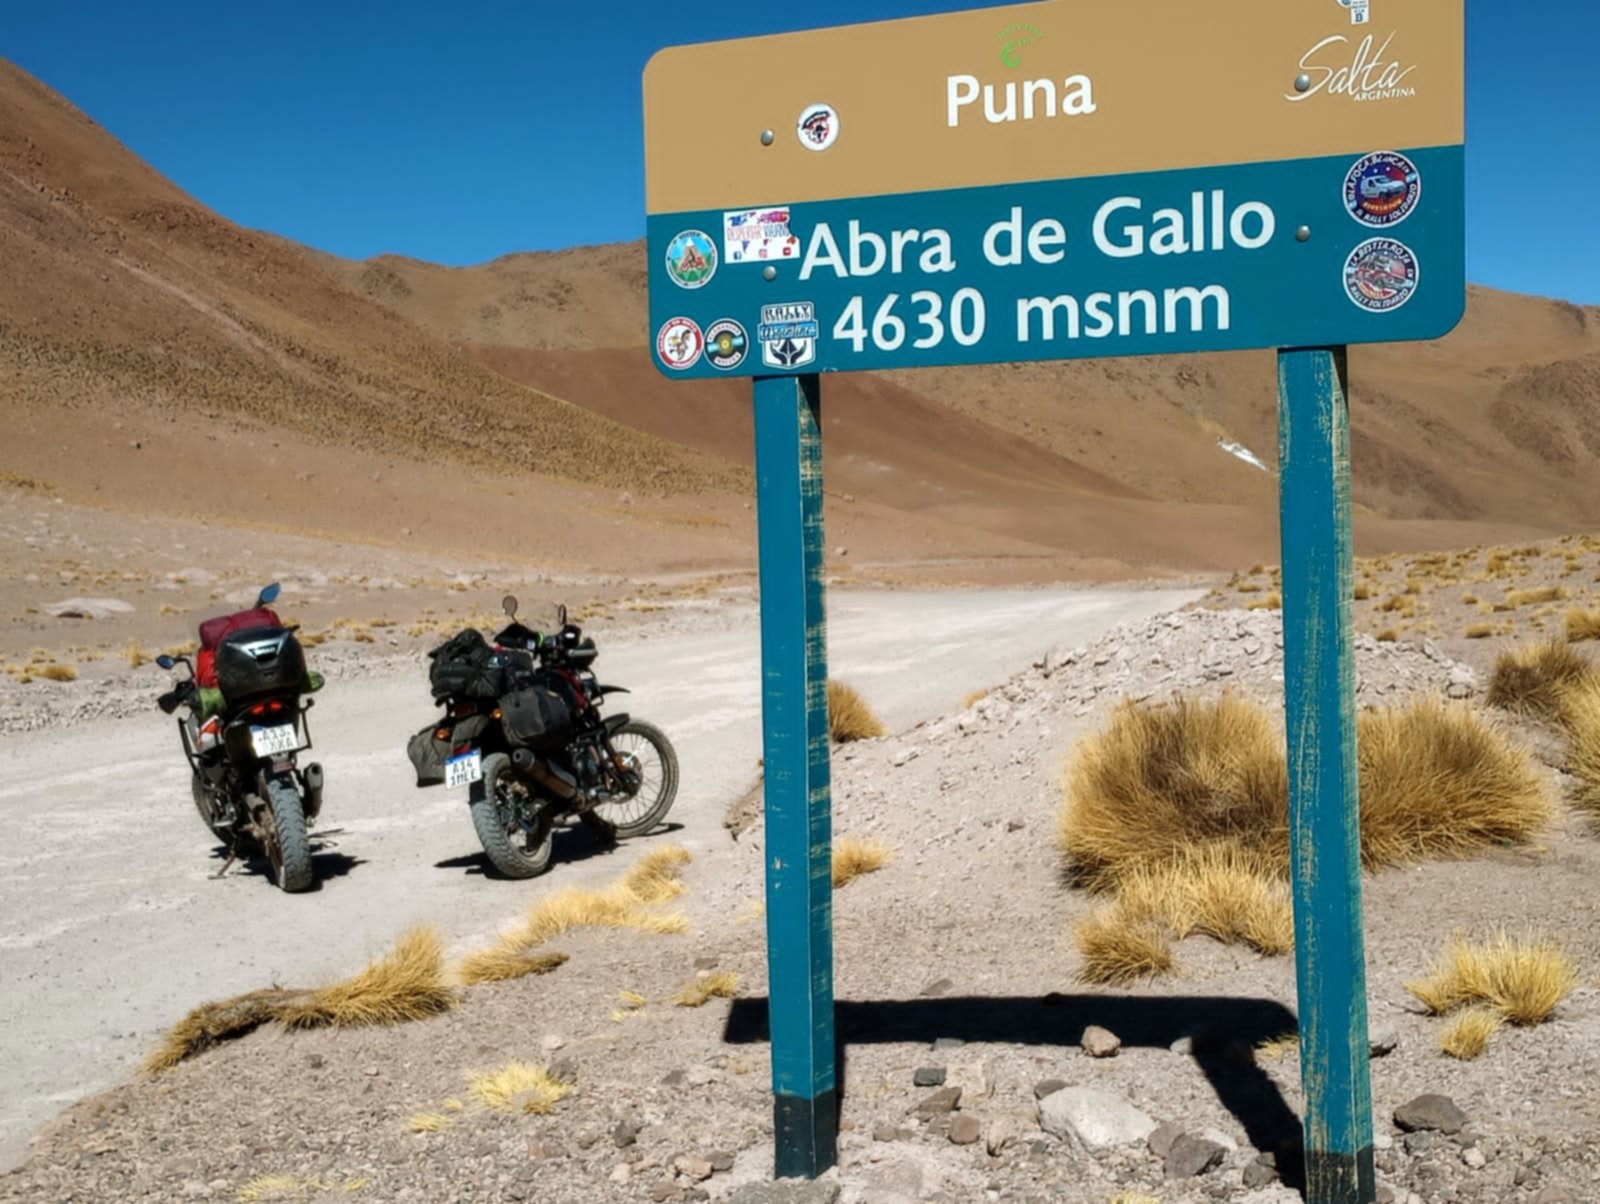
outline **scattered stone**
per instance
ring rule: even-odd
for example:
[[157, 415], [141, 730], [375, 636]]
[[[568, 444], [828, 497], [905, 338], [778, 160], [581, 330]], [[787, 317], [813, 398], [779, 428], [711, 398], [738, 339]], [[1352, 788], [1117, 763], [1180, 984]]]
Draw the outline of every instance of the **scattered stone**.
[[697, 1182], [710, 1178], [713, 1173], [713, 1166], [709, 1160], [690, 1156], [678, 1156], [673, 1163], [674, 1169]]
[[946, 994], [955, 987], [953, 981], [945, 978], [930, 983], [923, 988], [920, 994], [925, 997], [934, 997]]
[[552, 1078], [567, 1084], [574, 1084], [578, 1081], [579, 1073], [577, 1062], [572, 1057], [564, 1057], [553, 1060], [549, 1065], [549, 1072]]
[[715, 1070], [707, 1066], [694, 1066], [688, 1072], [686, 1078], [687, 1083], [691, 1086], [700, 1087], [706, 1086], [716, 1081], [719, 1076]]
[[950, 1113], [957, 1109], [961, 1096], [961, 1089], [954, 1087], [944, 1087], [923, 1098], [909, 1110], [909, 1114], [924, 1118], [929, 1118]]
[[946, 1082], [946, 1069], [941, 1067], [923, 1067], [915, 1070], [913, 1078], [914, 1085], [918, 1087], [940, 1087]]
[[886, 1122], [882, 1122], [874, 1126], [872, 1133], [872, 1137], [875, 1142], [885, 1143], [908, 1139], [911, 1135], [910, 1131]]
[[695, 958], [693, 965], [696, 970], [708, 970], [715, 969], [719, 963], [719, 959], [714, 956], [702, 956]]
[[1092, 1058], [1107, 1058], [1115, 1056], [1119, 1052], [1122, 1043], [1115, 1034], [1098, 1025], [1090, 1025], [1084, 1031], [1080, 1044], [1085, 1053]]
[[609, 1177], [611, 1182], [615, 1184], [624, 1184], [630, 1180], [632, 1173], [630, 1165], [624, 1162], [615, 1166]]
[[976, 1143], [981, 1135], [982, 1127], [978, 1118], [970, 1114], [960, 1114], [953, 1119], [950, 1127], [949, 1140], [955, 1145], [968, 1145]]
[[1376, 1187], [1375, 1198], [1375, 1204], [1398, 1204], [1397, 1194], [1394, 1188], [1386, 1184], [1381, 1184]]
[[1487, 1157], [1480, 1148], [1473, 1145], [1462, 1152], [1462, 1161], [1467, 1167], [1474, 1170], [1482, 1170], [1487, 1164]]
[[43, 610], [52, 617], [94, 620], [105, 620], [121, 614], [132, 613], [135, 608], [131, 604], [115, 599], [74, 597], [61, 602], [47, 604]]
[[1020, 1118], [1006, 1115], [994, 1118], [989, 1124], [986, 1139], [986, 1150], [992, 1156], [997, 1156], [1003, 1151], [1021, 1141], [1025, 1131], [1024, 1125]]
[[614, 1145], [618, 1148], [629, 1148], [636, 1144], [641, 1128], [637, 1122], [630, 1119], [625, 1119], [618, 1122], [612, 1132], [612, 1138]]
[[1542, 1188], [1532, 1196], [1531, 1204], [1577, 1204], [1578, 1198], [1570, 1189], [1561, 1186], [1551, 1185]]
[[1243, 1171], [1242, 1180], [1244, 1186], [1252, 1190], [1268, 1186], [1280, 1177], [1272, 1154], [1264, 1153], [1257, 1156]]
[[670, 1180], [656, 1184], [650, 1191], [650, 1199], [657, 1204], [664, 1204], [668, 1201], [679, 1200], [683, 1198], [682, 1189], [674, 1182]]
[[1194, 1041], [1192, 1036], [1184, 1036], [1173, 1042], [1169, 1047], [1170, 1052], [1182, 1056], [1191, 1056], [1194, 1051]]
[[1206, 1173], [1220, 1165], [1226, 1154], [1224, 1147], [1201, 1136], [1183, 1133], [1173, 1142], [1164, 1161], [1164, 1172], [1167, 1178], [1174, 1179], [1192, 1178]]
[[319, 1053], [310, 1053], [307, 1058], [308, 1066], [313, 1069], [319, 1069], [323, 1067], [325, 1062], [324, 1056]]
[[1394, 1113], [1393, 1120], [1397, 1127], [1406, 1132], [1435, 1131], [1451, 1135], [1458, 1133], [1467, 1122], [1467, 1116], [1449, 1097], [1439, 1094], [1430, 1093], [1419, 1096], [1397, 1108]]
[[1006, 828], [1007, 833], [1014, 833], [1023, 830], [1026, 826], [1025, 821], [1018, 819], [1013, 819], [1007, 821]]
[[678, 1087], [684, 1085], [688, 1074], [682, 1067], [671, 1071], [662, 1077], [660, 1084], [667, 1087]]
[[1120, 1096], [1094, 1089], [1068, 1087], [1051, 1094], [1040, 1101], [1040, 1124], [1045, 1131], [1063, 1140], [1076, 1141], [1090, 1150], [1144, 1141], [1157, 1126], [1154, 1120]]
[[1212, 1142], [1222, 1147], [1226, 1153], [1231, 1154], [1237, 1152], [1239, 1147], [1237, 1141], [1229, 1134], [1215, 1127], [1206, 1127], [1201, 1130], [1199, 1135], [1204, 1139]]
[[706, 1153], [705, 1157], [712, 1167], [713, 1171], [717, 1173], [725, 1173], [732, 1170], [735, 1164], [736, 1156], [734, 1152], [725, 1150], [713, 1150]]
[[1034, 1089], [1036, 1099], [1040, 1100], [1065, 1088], [1069, 1085], [1063, 1080], [1051, 1078], [1038, 1082]]
[[541, 1049], [547, 1053], [551, 1053], [561, 1050], [566, 1044], [565, 1039], [556, 1034], [548, 1034], [541, 1039]]
[[1374, 1058], [1384, 1057], [1393, 1052], [1399, 1046], [1399, 1038], [1398, 1033], [1394, 1026], [1385, 1024], [1376, 1028], [1369, 1028], [1369, 1055]]
[[1423, 1153], [1433, 1147], [1434, 1137], [1431, 1132], [1423, 1131], [1407, 1133], [1402, 1141], [1406, 1152], [1414, 1155]]
[[935, 1052], [958, 1049], [965, 1046], [965, 1042], [962, 1038], [946, 1037], [938, 1037], [932, 1045]]
[[891, 758], [892, 767], [899, 768], [904, 766], [919, 756], [919, 751], [913, 747], [896, 751]]
[[1147, 1137], [1147, 1146], [1151, 1153], [1160, 1159], [1165, 1160], [1173, 1144], [1183, 1131], [1180, 1126], [1165, 1121], [1156, 1127]]
[[991, 1061], [987, 1058], [977, 1057], [954, 1062], [949, 1068], [944, 1083], [961, 1089], [963, 1101], [970, 1107], [975, 1101], [989, 1098], [993, 1094], [994, 1086]]

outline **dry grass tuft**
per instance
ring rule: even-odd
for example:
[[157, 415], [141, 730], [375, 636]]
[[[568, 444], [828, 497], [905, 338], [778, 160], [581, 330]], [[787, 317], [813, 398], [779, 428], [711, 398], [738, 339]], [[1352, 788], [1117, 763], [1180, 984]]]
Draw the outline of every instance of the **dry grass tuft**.
[[1369, 869], [1414, 861], [1427, 856], [1454, 855], [1495, 844], [1525, 840], [1547, 821], [1552, 809], [1545, 784], [1526, 753], [1474, 708], [1427, 697], [1404, 707], [1365, 712], [1358, 717], [1357, 740], [1360, 775], [1360, 824], [1363, 861]]
[[642, 993], [628, 989], [624, 989], [618, 992], [618, 1000], [624, 1007], [636, 1009], [645, 1006], [647, 999]]
[[1075, 931], [1084, 963], [1079, 978], [1086, 983], [1104, 985], [1124, 985], [1172, 971], [1173, 963], [1171, 948], [1160, 926], [1150, 921], [1131, 918], [1120, 907], [1112, 905], [1076, 923]]
[[468, 1078], [468, 1092], [490, 1110], [533, 1115], [549, 1114], [556, 1104], [570, 1092], [570, 1085], [551, 1075], [547, 1067], [514, 1061], [496, 1071], [469, 1073]]
[[1484, 639], [1493, 635], [1494, 629], [1491, 624], [1472, 624], [1466, 628], [1464, 634], [1466, 639]]
[[1462, 1060], [1471, 1060], [1477, 1058], [1485, 1051], [1492, 1036], [1504, 1023], [1502, 1016], [1494, 1011], [1482, 1008], [1474, 1008], [1462, 1012], [1441, 1032], [1439, 1044], [1443, 1052], [1452, 1057]]
[[1568, 596], [1568, 592], [1565, 588], [1557, 586], [1546, 586], [1533, 589], [1511, 591], [1506, 598], [1512, 607], [1518, 607], [1551, 603], [1565, 600]]
[[64, 683], [74, 681], [78, 676], [77, 671], [73, 666], [56, 663], [50, 663], [33, 669], [33, 673], [47, 680]]
[[439, 1132], [454, 1123], [451, 1118], [438, 1113], [420, 1113], [409, 1118], [407, 1126], [410, 1132], [416, 1133]]
[[1117, 884], [1117, 906], [1128, 921], [1156, 924], [1178, 941], [1199, 933], [1227, 944], [1242, 943], [1268, 956], [1283, 954], [1293, 948], [1292, 902], [1276, 861], [1263, 852], [1227, 842], [1216, 842], [1187, 849], [1168, 863], [1133, 867]]
[[1118, 1193], [1109, 1199], [1109, 1204], [1162, 1204], [1158, 1198], [1138, 1192], [1129, 1192], [1125, 1191]]
[[390, 1026], [426, 1018], [453, 1010], [458, 998], [445, 977], [441, 937], [432, 927], [417, 927], [404, 934], [392, 950], [349, 979], [317, 990], [282, 1007], [278, 1019], [290, 1029]]
[[1568, 611], [1565, 616], [1566, 639], [1571, 643], [1593, 640], [1600, 640], [1600, 611], [1589, 611], [1575, 608]]
[[850, 686], [842, 682], [831, 680], [827, 684], [828, 711], [830, 736], [835, 743], [845, 743], [881, 737], [887, 732], [880, 720], [863, 698]]
[[1593, 664], [1564, 641], [1553, 639], [1519, 649], [1504, 652], [1497, 658], [1487, 695], [1490, 704], [1519, 714], [1543, 718], [1554, 718], [1560, 712], [1562, 691], [1579, 686], [1595, 677]]
[[1281, 594], [1273, 592], [1260, 599], [1252, 601], [1246, 605], [1246, 609], [1251, 611], [1260, 610], [1279, 610], [1282, 606]]
[[1300, 1042], [1299, 1034], [1293, 1030], [1265, 1040], [1256, 1045], [1255, 1052], [1271, 1060], [1279, 1060], [1290, 1053], [1298, 1050]]
[[1567, 732], [1569, 749], [1569, 768], [1577, 780], [1573, 800], [1580, 808], [1594, 816], [1600, 817], [1600, 679], [1567, 692], [1563, 700], [1562, 720]]
[[537, 953], [519, 950], [508, 950], [496, 945], [472, 953], [463, 958], [454, 969], [452, 979], [460, 985], [474, 985], [515, 980], [525, 977], [550, 973], [568, 961], [570, 956], [565, 953]]
[[697, 977], [682, 988], [673, 998], [674, 1004], [681, 1007], [698, 1008], [713, 998], [731, 998], [736, 994], [740, 980], [737, 972], [722, 970]]
[[989, 692], [987, 689], [980, 689], [972, 692], [965, 696], [961, 704], [963, 710], [969, 709], [988, 696]]
[[1399, 638], [1399, 633], [1397, 629], [1393, 628], [1386, 628], [1377, 633], [1376, 639], [1380, 642], [1397, 642]]
[[1353, 589], [1353, 598], [1357, 601], [1362, 601], [1369, 600], [1373, 595], [1373, 587], [1368, 582], [1360, 582], [1355, 585]]
[[863, 875], [879, 871], [893, 859], [893, 849], [882, 841], [864, 840], [846, 837], [834, 842], [832, 857], [832, 884], [835, 889], [841, 889]]
[[621, 889], [642, 904], [658, 904], [670, 901], [680, 895], [684, 889], [681, 877], [682, 869], [691, 862], [692, 856], [686, 848], [674, 845], [660, 847], [649, 852], [626, 873]]
[[121, 653], [129, 668], [136, 669], [150, 662], [152, 658], [137, 639], [131, 638], [123, 646]]
[[1488, 1005], [1503, 1019], [1518, 1026], [1542, 1024], [1579, 982], [1575, 963], [1554, 939], [1540, 935], [1515, 940], [1502, 931], [1483, 944], [1471, 944], [1459, 935], [1453, 937], [1426, 979], [1406, 985], [1408, 990], [1434, 1015], [1445, 1015], [1465, 1007]]
[[278, 1007], [297, 992], [280, 988], [268, 988], [239, 995], [225, 1000], [204, 1004], [192, 1010], [166, 1033], [158, 1047], [142, 1061], [142, 1069], [150, 1073], [163, 1072], [190, 1058], [226, 1041], [241, 1037], [276, 1019]]
[[1214, 702], [1179, 698], [1168, 704], [1142, 705], [1127, 700], [1117, 707], [1104, 731], [1081, 742], [1068, 775], [1066, 804], [1061, 813], [1059, 836], [1062, 849], [1078, 879], [1094, 889], [1110, 889], [1136, 867], [1169, 864], [1186, 856], [1193, 847], [1219, 840], [1266, 850], [1287, 848], [1287, 774], [1282, 743], [1263, 708], [1227, 693]]

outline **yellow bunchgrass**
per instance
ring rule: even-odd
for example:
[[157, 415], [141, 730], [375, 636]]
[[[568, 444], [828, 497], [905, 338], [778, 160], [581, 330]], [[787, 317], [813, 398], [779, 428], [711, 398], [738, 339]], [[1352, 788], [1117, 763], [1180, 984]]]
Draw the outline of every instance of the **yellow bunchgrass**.
[[1453, 936], [1427, 977], [1406, 987], [1433, 1015], [1447, 1015], [1463, 1008], [1486, 1005], [1507, 1022], [1524, 1027], [1543, 1023], [1579, 982], [1575, 962], [1553, 938], [1539, 935], [1513, 939], [1502, 930], [1483, 942], [1474, 944], [1458, 934]]
[[454, 969], [454, 978], [463, 984], [499, 981], [532, 973], [546, 973], [560, 963], [548, 964], [534, 953], [541, 945], [574, 929], [590, 927], [637, 930], [659, 934], [681, 934], [688, 930], [687, 919], [679, 913], [659, 911], [659, 906], [682, 893], [681, 870], [692, 858], [682, 846], [663, 846], [645, 855], [613, 886], [603, 891], [569, 886], [534, 905], [524, 917], [485, 948], [466, 955]]
[[1596, 676], [1592, 663], [1563, 640], [1552, 639], [1518, 649], [1502, 652], [1496, 661], [1487, 694], [1489, 704], [1522, 715], [1548, 719], [1558, 716], [1563, 691], [1579, 686]]
[[342, 1028], [399, 1024], [440, 1014], [456, 1006], [456, 997], [445, 978], [439, 933], [430, 928], [415, 928], [403, 935], [392, 950], [351, 978], [319, 989], [269, 988], [198, 1006], [177, 1023], [142, 1064], [146, 1071], [154, 1073], [170, 1069], [191, 1056], [275, 1022], [292, 1029], [324, 1027]]
[[1521, 607], [1531, 605], [1547, 604], [1564, 600], [1568, 597], [1568, 592], [1565, 588], [1557, 586], [1546, 586], [1533, 589], [1511, 591], [1507, 596], [1507, 600], [1512, 607]]
[[1079, 921], [1074, 927], [1083, 963], [1079, 976], [1083, 982], [1104, 985], [1124, 985], [1169, 972], [1174, 965], [1170, 945], [1161, 927], [1153, 922], [1131, 918], [1115, 905], [1110, 905]]
[[425, 1133], [441, 1131], [453, 1123], [451, 1118], [438, 1113], [420, 1113], [412, 1116], [408, 1119], [407, 1126], [409, 1131], [415, 1133]]
[[151, 661], [151, 657], [136, 638], [131, 638], [123, 645], [122, 654], [129, 668], [137, 669]]
[[1498, 1012], [1485, 1008], [1471, 1008], [1457, 1014], [1440, 1034], [1439, 1045], [1444, 1053], [1461, 1060], [1471, 1060], [1480, 1056], [1486, 1049], [1491, 1038], [1503, 1025], [1504, 1019]]
[[1567, 640], [1573, 643], [1600, 639], [1600, 610], [1590, 611], [1575, 608], [1568, 611], [1565, 616], [1565, 628]]
[[1573, 800], [1582, 810], [1600, 818], [1600, 681], [1592, 681], [1568, 692], [1563, 696], [1562, 721], [1568, 737], [1569, 767], [1576, 780]]
[[738, 990], [739, 976], [736, 972], [724, 970], [698, 976], [685, 985], [673, 998], [673, 1003], [679, 1007], [698, 1008], [713, 998], [732, 998]]
[[1491, 845], [1526, 840], [1548, 820], [1552, 809], [1548, 790], [1525, 749], [1511, 742], [1497, 726], [1474, 708], [1427, 696], [1406, 706], [1365, 712], [1358, 717], [1359, 802], [1362, 857], [1368, 868], [1413, 862], [1429, 856], [1453, 856]]
[[77, 671], [73, 666], [56, 663], [50, 663], [33, 669], [34, 674], [47, 680], [64, 683], [74, 681], [78, 676]]
[[1282, 599], [1280, 593], [1274, 592], [1259, 599], [1252, 601], [1246, 605], [1246, 610], [1277, 610], [1282, 608]]
[[1279, 1060], [1289, 1054], [1298, 1050], [1300, 1042], [1299, 1033], [1291, 1031], [1262, 1041], [1256, 1045], [1255, 1049], [1258, 1054], [1271, 1060]]
[[468, 1093], [481, 1104], [490, 1110], [531, 1115], [544, 1115], [553, 1111], [555, 1105], [571, 1091], [570, 1085], [552, 1075], [547, 1067], [513, 1061], [496, 1070], [468, 1073]]
[[837, 744], [882, 737], [886, 730], [877, 716], [857, 691], [843, 682], [831, 680], [827, 683], [827, 693], [830, 737]]
[[1492, 624], [1470, 624], [1465, 630], [1464, 634], [1466, 639], [1482, 639], [1490, 637], [1495, 633]]
[[647, 999], [642, 993], [629, 989], [625, 989], [618, 992], [618, 1001], [626, 1008], [638, 1009], [646, 1005]]
[[1399, 631], [1394, 628], [1386, 628], [1377, 633], [1376, 639], [1381, 642], [1396, 642], [1399, 638]]
[[835, 889], [841, 889], [862, 876], [880, 870], [892, 860], [893, 852], [891, 847], [880, 841], [843, 837], [834, 842], [832, 854], [832, 883]]

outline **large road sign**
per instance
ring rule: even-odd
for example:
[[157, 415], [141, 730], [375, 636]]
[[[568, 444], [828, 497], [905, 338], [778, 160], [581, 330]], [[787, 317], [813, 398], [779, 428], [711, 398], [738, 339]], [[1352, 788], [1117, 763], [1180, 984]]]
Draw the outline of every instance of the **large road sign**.
[[1278, 347], [1289, 824], [1305, 1122], [1304, 1188], [1310, 1204], [1370, 1204], [1375, 1197], [1362, 922], [1350, 603], [1349, 437], [1345, 343], [1435, 338], [1458, 323], [1465, 305], [1463, 194], [1464, 0], [1232, 0], [1226, 5], [1149, 0], [1093, 5], [1050, 2], [662, 51], [645, 76], [650, 311], [657, 367], [670, 377], [753, 376], [762, 618], [769, 981], [777, 1174], [815, 1176], [834, 1162], [840, 1085], [834, 1036], [819, 372], [1255, 347]]
[[1418, 339], [1446, 334], [1464, 312], [1463, 125], [1463, 5], [1455, 0], [1231, 0], [1226, 6], [1139, 0], [1097, 5], [1050, 2], [662, 50], [645, 71], [647, 200], [652, 344], [658, 369], [674, 378], [777, 374]]

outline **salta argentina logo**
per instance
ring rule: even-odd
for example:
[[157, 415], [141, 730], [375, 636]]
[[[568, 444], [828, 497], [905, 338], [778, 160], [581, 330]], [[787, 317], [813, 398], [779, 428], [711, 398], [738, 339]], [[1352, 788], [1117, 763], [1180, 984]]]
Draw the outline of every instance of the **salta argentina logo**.
[[1295, 85], [1306, 84], [1305, 90], [1283, 94], [1290, 102], [1301, 102], [1321, 94], [1341, 95], [1360, 102], [1404, 99], [1416, 96], [1416, 88], [1407, 82], [1417, 68], [1389, 55], [1394, 33], [1375, 46], [1375, 37], [1369, 34], [1353, 45], [1346, 35], [1334, 35], [1323, 39], [1306, 51], [1298, 63], [1302, 77]]

